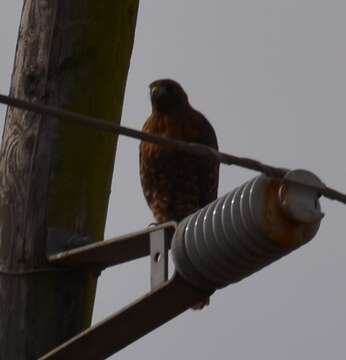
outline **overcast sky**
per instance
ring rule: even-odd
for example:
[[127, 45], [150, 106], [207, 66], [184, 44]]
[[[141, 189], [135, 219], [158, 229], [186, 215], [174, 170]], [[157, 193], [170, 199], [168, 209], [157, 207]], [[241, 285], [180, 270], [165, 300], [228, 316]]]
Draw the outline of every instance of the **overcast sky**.
[[[346, 86], [346, 2], [339, 0], [174, 0], [141, 0], [135, 43], [127, 85], [122, 124], [140, 129], [150, 111], [147, 83], [161, 77], [171, 77], [181, 82], [189, 95], [192, 105], [204, 113], [215, 127], [222, 151], [256, 158], [264, 162], [291, 168], [307, 168], [315, 172], [328, 184], [346, 192], [345, 150]], [[345, 283], [346, 259], [345, 228], [346, 206], [324, 199], [321, 203], [326, 216], [317, 237], [309, 244], [251, 277], [217, 292], [212, 298], [210, 307], [201, 312], [189, 311], [112, 357], [123, 360], [146, 359], [158, 360], [193, 359], [260, 359], [271, 360], [312, 359], [316, 360], [343, 359], [345, 355], [346, 313], [346, 287]], [[142, 195], [138, 173], [138, 141], [121, 138], [118, 149], [105, 238], [145, 228], [152, 218]], [[139, 260], [104, 272], [99, 280], [94, 317], [95, 323], [149, 290], [149, 261]], [[8, 93], [22, 0], [0, 0], [0, 92]], [[234, 167], [222, 167], [219, 193], [224, 194], [257, 174]], [[5, 112], [1, 106], [0, 115], [2, 125]]]

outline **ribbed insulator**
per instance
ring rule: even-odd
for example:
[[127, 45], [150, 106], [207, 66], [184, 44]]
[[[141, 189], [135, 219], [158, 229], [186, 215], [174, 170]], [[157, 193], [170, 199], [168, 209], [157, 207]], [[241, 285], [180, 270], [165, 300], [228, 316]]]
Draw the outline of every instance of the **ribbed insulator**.
[[[287, 254], [313, 238], [317, 231], [323, 215], [320, 211], [317, 192], [300, 185], [284, 185], [282, 181], [261, 175], [253, 179], [186, 218], [179, 225], [174, 237], [172, 245], [172, 254], [176, 269], [185, 279], [197, 287], [205, 289], [216, 289], [238, 281], [246, 277]], [[303, 170], [291, 171], [287, 177], [295, 180], [300, 179], [306, 183], [321, 185], [320, 181], [315, 175]]]

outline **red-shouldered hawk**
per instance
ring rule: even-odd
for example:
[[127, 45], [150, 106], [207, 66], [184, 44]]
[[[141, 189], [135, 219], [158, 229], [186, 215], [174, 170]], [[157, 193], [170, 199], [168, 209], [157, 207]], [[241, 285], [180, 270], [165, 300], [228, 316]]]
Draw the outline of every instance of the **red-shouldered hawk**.
[[[200, 157], [169, 148], [146, 142], [140, 142], [140, 176], [144, 195], [158, 223], [166, 222], [171, 220], [180, 221], [187, 216], [216, 199], [218, 186], [219, 172], [219, 162], [211, 157]], [[181, 85], [171, 79], [161, 79], [150, 84], [150, 93], [152, 108], [152, 112], [143, 127], [143, 131], [188, 142], [193, 142], [208, 145], [218, 150], [217, 140], [214, 130], [209, 122], [202, 114], [191, 107], [186, 94]]]
[[[178, 222], [197, 210], [216, 199], [217, 195], [219, 175], [219, 162], [212, 157], [200, 157], [162, 146], [146, 142], [140, 142], [140, 177], [145, 198], [157, 222], [161, 223], [173, 220]], [[218, 149], [217, 139], [213, 128], [207, 119], [202, 114], [191, 107], [186, 94], [181, 85], [171, 79], [161, 79], [150, 84], [150, 92], [152, 108], [152, 112], [143, 127], [143, 131], [184, 141], [204, 144]], [[192, 307], [199, 310], [209, 303], [209, 298]]]

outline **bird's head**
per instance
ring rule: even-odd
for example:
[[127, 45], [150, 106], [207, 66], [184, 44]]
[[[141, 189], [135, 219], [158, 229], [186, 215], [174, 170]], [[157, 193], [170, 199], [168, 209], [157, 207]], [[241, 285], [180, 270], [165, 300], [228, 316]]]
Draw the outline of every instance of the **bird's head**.
[[149, 85], [150, 90], [150, 94], [151, 102], [153, 110], [161, 112], [171, 112], [180, 109], [188, 104], [188, 99], [187, 95], [180, 84], [173, 80], [169, 79], [161, 79], [153, 82]]

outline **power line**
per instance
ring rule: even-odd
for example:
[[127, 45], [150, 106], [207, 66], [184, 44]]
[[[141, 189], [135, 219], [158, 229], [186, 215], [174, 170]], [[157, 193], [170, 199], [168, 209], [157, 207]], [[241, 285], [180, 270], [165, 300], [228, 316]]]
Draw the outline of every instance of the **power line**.
[[[50, 116], [55, 118], [68, 120], [82, 125], [99, 129], [107, 132], [141, 140], [147, 142], [153, 143], [189, 153], [198, 156], [209, 156], [213, 157], [223, 164], [229, 165], [233, 165], [260, 172], [268, 176], [283, 179], [289, 170], [284, 168], [276, 167], [265, 164], [253, 159], [236, 156], [218, 151], [208, 146], [196, 143], [190, 143], [170, 138], [148, 133], [130, 128], [114, 124], [107, 120], [80, 114], [70, 111], [59, 109], [51, 106], [33, 103], [31, 102], [0, 94], [0, 103], [18, 108], [23, 110], [32, 111], [42, 115]], [[308, 187], [318, 192], [325, 197], [346, 204], [346, 194], [340, 192], [327, 186], [315, 186], [310, 184], [306, 184], [292, 180], [287, 181]]]

